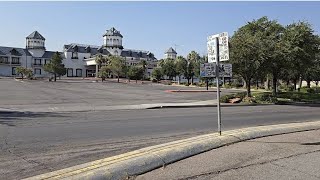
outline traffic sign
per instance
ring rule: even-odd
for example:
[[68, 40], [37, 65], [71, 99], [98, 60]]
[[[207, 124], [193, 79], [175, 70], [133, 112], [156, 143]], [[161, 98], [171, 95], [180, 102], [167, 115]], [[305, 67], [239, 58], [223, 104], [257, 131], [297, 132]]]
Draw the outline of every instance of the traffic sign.
[[219, 75], [221, 77], [232, 77], [232, 64], [219, 64], [220, 68]]
[[212, 63], [202, 63], [204, 64], [200, 64], [200, 76], [203, 77], [215, 77], [215, 74], [216, 64]]
[[[216, 77], [216, 63], [202, 63], [204, 64], [200, 64], [200, 76], [203, 77]], [[219, 64], [219, 77], [232, 77], [232, 64]]]
[[215, 49], [216, 43], [215, 43], [217, 36], [219, 39], [219, 60], [221, 61], [225, 61], [229, 60], [229, 52], [228, 39], [228, 35], [227, 31], [222, 33], [210, 36], [207, 39], [207, 45], [208, 57], [208, 61], [209, 63], [213, 63], [217, 61], [216, 58], [216, 54]]

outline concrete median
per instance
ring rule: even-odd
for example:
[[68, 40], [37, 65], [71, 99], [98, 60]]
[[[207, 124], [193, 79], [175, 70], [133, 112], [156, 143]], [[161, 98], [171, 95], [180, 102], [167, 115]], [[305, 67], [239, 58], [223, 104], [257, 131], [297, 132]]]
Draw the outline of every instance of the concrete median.
[[228, 131], [223, 132], [221, 137], [216, 133], [208, 134], [182, 140], [172, 142], [149, 147], [119, 155], [87, 163], [64, 169], [28, 178], [26, 179], [124, 179], [138, 175], [188, 157], [216, 148], [230, 144], [250, 139], [274, 135], [303, 131], [320, 129], [320, 121], [313, 121], [315, 122], [283, 124], [266, 126], [261, 126], [241, 129]]

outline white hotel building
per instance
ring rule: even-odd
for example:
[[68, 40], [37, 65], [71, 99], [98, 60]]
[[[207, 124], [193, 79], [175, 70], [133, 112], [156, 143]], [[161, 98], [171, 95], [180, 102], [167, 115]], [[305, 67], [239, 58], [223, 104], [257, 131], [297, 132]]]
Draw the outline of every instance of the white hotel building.
[[[126, 65], [137, 65], [142, 60], [146, 60], [148, 64], [146, 75], [150, 76], [152, 72], [153, 68], [157, 66], [157, 60], [151, 52], [147, 51], [128, 49], [123, 49], [122, 42], [123, 35], [113, 27], [103, 35], [104, 42], [102, 46], [87, 45], [71, 43], [63, 46], [63, 51], [60, 52], [63, 59], [63, 63], [67, 69], [66, 77], [95, 77], [98, 66], [94, 59], [98, 55], [106, 56], [111, 55], [122, 56], [126, 61]], [[26, 37], [26, 48], [4, 47], [0, 45], [0, 76], [16, 76], [15, 68], [20, 66], [30, 68], [33, 70], [35, 77], [47, 77], [48, 75], [43, 69], [43, 65], [49, 62], [55, 52], [56, 51], [46, 51], [45, 44], [45, 39], [39, 32], [35, 31]]]

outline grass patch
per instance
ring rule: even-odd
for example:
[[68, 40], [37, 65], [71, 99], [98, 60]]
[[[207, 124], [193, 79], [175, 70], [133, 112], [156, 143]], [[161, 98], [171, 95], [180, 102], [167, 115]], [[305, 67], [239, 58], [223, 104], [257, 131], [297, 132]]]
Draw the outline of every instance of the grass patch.
[[277, 97], [280, 98], [295, 102], [320, 102], [320, 93], [316, 93], [300, 92], [280, 92]]

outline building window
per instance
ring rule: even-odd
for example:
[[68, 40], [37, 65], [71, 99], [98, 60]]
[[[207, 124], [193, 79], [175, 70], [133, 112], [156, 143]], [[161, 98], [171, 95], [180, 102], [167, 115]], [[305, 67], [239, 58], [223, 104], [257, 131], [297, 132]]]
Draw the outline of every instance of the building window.
[[71, 59], [78, 59], [78, 52], [72, 52], [72, 56]]
[[68, 68], [67, 71], [67, 77], [73, 77], [73, 69], [72, 68]]
[[12, 67], [12, 75], [16, 75], [16, 67]]
[[0, 63], [7, 64], [9, 64], [9, 60], [8, 57], [0, 57]]
[[34, 65], [41, 65], [42, 64], [41, 59], [34, 59]]
[[34, 69], [36, 75], [41, 75], [41, 69], [37, 68]]
[[82, 77], [82, 69], [76, 69], [76, 76], [78, 77]]
[[12, 64], [20, 64], [20, 58], [16, 57], [12, 57]]
[[44, 64], [47, 64], [51, 61], [49, 59], [45, 59]]

